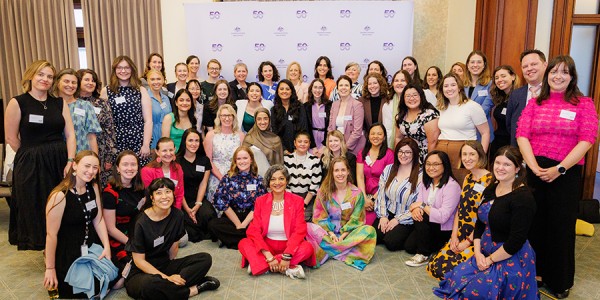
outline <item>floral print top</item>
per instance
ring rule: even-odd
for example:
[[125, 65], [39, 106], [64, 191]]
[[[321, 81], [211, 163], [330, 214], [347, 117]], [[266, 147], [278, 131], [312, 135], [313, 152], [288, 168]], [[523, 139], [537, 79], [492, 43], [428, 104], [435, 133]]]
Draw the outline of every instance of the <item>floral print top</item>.
[[247, 172], [240, 172], [240, 173], [231, 177], [229, 175], [225, 175], [220, 182], [214, 195], [214, 205], [217, 210], [224, 211], [231, 207], [236, 213], [245, 213], [253, 210], [256, 198], [267, 193], [266, 187], [264, 186], [262, 177], [258, 175], [254, 175]]

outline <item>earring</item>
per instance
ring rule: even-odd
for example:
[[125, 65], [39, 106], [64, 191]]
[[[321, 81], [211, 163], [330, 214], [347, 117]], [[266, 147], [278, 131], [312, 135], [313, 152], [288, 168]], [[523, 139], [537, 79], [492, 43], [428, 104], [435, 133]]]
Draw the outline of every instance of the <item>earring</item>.
[[519, 178], [519, 174], [517, 172], [515, 178]]
[[157, 157], [156, 160], [158, 163], [161, 163], [161, 158], [159, 157]]
[[77, 173], [75, 171], [71, 174], [74, 176], [76, 176]]

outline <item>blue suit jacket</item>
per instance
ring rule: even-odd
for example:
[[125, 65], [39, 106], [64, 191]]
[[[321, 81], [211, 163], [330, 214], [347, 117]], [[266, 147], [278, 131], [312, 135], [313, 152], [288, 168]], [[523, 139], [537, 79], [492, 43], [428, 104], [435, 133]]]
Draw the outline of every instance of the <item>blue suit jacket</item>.
[[516, 133], [517, 123], [521, 114], [527, 103], [528, 85], [526, 85], [515, 90], [510, 94], [507, 106], [506, 119], [506, 123], [507, 129], [510, 134], [511, 141], [511, 145], [517, 146], [516, 137]]
[[[487, 118], [489, 129], [490, 127], [490, 144], [494, 138], [494, 131], [493, 126], [491, 120], [491, 111], [494, 105], [490, 94], [491, 80], [487, 85], [483, 86], [484, 85], [477, 84], [474, 89], [471, 100], [476, 102], [481, 105]], [[480, 96], [478, 92], [487, 90], [487, 96]], [[469, 96], [469, 88], [467, 85], [464, 89], [466, 95]], [[477, 139], [481, 142], [481, 137], [478, 131], [477, 134]]]

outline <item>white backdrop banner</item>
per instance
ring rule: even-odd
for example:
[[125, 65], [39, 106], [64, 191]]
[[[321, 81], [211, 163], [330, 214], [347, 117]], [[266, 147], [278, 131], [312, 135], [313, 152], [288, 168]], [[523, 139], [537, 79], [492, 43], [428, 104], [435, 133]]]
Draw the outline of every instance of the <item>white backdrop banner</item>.
[[223, 67], [221, 73], [224, 78], [233, 80], [233, 68], [236, 63], [243, 62], [247, 64], [249, 69], [248, 81], [256, 81], [258, 65], [268, 59], [276, 65], [282, 78], [285, 78], [285, 71], [290, 62], [297, 61], [301, 64], [305, 82], [310, 82], [314, 77], [314, 68], [316, 60], [319, 56], [326, 55], [331, 59], [335, 78], [343, 74], [345, 65], [350, 62], [358, 62], [362, 69], [361, 78], [365, 73], [367, 64], [371, 61], [378, 60], [384, 64], [389, 74], [388, 78], [401, 67], [401, 59], [412, 53], [413, 35], [413, 0], [405, 1], [345, 1], [241, 2], [185, 3], [185, 8], [190, 54], [198, 55], [201, 60], [201, 77], [206, 77], [206, 62], [213, 58], [218, 59]]

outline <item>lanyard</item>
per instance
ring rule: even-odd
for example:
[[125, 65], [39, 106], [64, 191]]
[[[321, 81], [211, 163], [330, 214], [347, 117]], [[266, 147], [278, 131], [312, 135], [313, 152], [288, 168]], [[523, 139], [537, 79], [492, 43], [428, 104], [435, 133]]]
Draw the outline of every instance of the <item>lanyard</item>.
[[83, 246], [87, 245], [87, 241], [89, 237], [89, 228], [91, 221], [91, 211], [87, 209], [87, 208], [86, 204], [91, 201], [91, 198], [88, 186], [86, 183], [86, 189], [87, 201], [84, 203], [81, 198], [81, 197], [78, 193], [76, 187], [74, 190], [75, 194], [77, 197], [78, 202], [83, 210], [86, 222], [84, 240], [82, 246]]

